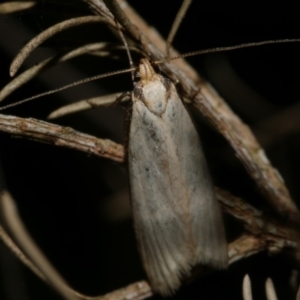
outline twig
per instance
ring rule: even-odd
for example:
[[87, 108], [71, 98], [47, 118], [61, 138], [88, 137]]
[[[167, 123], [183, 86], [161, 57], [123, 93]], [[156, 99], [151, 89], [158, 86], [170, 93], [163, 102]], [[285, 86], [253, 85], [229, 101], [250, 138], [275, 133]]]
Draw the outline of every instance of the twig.
[[124, 158], [124, 152], [122, 146], [109, 140], [99, 139], [89, 135], [78, 132], [68, 127], [64, 127], [31, 118], [27, 119], [13, 116], [0, 115], [0, 131], [42, 142], [50, 144], [74, 149], [99, 156], [108, 158], [118, 162], [122, 162]]
[[140, 39], [140, 33], [137, 27], [131, 22], [130, 21], [124, 13], [123, 11], [116, 0], [103, 0], [106, 5], [112, 13], [113, 15], [116, 19], [123, 27], [128, 34], [129, 32], [131, 36], [137, 41], [141, 40]]
[[242, 222], [246, 230], [252, 234], [261, 236], [265, 235], [269, 237], [273, 236], [277, 238], [283, 238], [289, 240], [295, 240], [297, 235], [297, 227], [295, 228], [292, 226], [288, 226], [282, 222], [278, 221], [277, 219], [266, 216], [263, 212], [258, 210], [240, 198], [232, 195], [230, 193], [219, 188], [216, 188], [216, 194], [218, 199], [222, 206], [224, 212], [228, 213], [236, 219]]

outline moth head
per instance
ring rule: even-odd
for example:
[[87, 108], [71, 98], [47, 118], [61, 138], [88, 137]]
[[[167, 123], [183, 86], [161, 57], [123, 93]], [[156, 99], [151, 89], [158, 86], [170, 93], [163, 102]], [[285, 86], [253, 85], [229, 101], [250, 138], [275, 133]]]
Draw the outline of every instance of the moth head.
[[140, 63], [138, 67], [138, 73], [141, 81], [148, 81], [154, 79], [152, 78], [156, 76], [156, 73], [152, 65], [148, 59], [141, 59]]

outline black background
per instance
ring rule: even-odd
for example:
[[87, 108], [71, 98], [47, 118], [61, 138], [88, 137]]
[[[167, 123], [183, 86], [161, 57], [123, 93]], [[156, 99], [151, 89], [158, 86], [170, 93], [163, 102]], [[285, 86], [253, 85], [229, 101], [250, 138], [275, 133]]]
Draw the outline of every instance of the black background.
[[[89, 295], [103, 294], [145, 278], [136, 248], [129, 210], [128, 178], [124, 165], [71, 150], [14, 138], [7, 134], [0, 133], [0, 151], [3, 182], [14, 196], [25, 224], [32, 235], [54, 265], [74, 288]], [[208, 80], [231, 107], [254, 131], [272, 163], [278, 169], [285, 180], [293, 198], [297, 202], [299, 195], [299, 137], [300, 119], [286, 119], [295, 126], [288, 133], [277, 137], [276, 132], [285, 124], [275, 123], [269, 134], [275, 134], [270, 142], [261, 129], [262, 122], [294, 105], [299, 102], [299, 56], [300, 44], [295, 43], [258, 47], [218, 54], [211, 54], [190, 58], [191, 64]], [[228, 3], [222, 7], [216, 2], [194, 1], [174, 41], [174, 47], [182, 53], [203, 49], [276, 39], [300, 38], [299, 27], [300, 20], [297, 8], [285, 11], [284, 7], [269, 7], [265, 10], [260, 6], [246, 3], [241, 7]], [[218, 299], [223, 298], [242, 299], [241, 290], [243, 276], [249, 272], [253, 285], [254, 299], [265, 299], [264, 284], [268, 276], [274, 280], [279, 299], [294, 299], [295, 295], [289, 284], [291, 272], [296, 266], [292, 259], [282, 254], [274, 257], [261, 253], [230, 266], [228, 271], [213, 273], [185, 287], [175, 297], [179, 299]], [[24, 44], [37, 34], [57, 22], [73, 17], [91, 14], [87, 6], [79, 1], [51, 1], [45, 0], [29, 11], [0, 17], [0, 87], [9, 82], [8, 70], [10, 62]], [[198, 128], [215, 184], [245, 199], [260, 209], [270, 212], [270, 209], [225, 140], [208, 125], [199, 112], [190, 109]], [[56, 67], [11, 95], [4, 103], [9, 103], [90, 76], [128, 67], [126, 56], [122, 55], [119, 61], [86, 56]], [[22, 265], [4, 246], [0, 243], [0, 300], [62, 299], [56, 293]], [[44, 119], [54, 109], [66, 103], [93, 96], [132, 89], [130, 75], [126, 74], [71, 89], [53, 96], [45, 97], [6, 111], [7, 114]], [[77, 114], [55, 120], [59, 124], [102, 138], [108, 138], [119, 143], [124, 143], [124, 107], [110, 107]], [[22, 70], [53, 54], [90, 42], [103, 41], [117, 41], [106, 27], [98, 24], [71, 29], [52, 38], [32, 53]], [[130, 1], [131, 6], [166, 38], [181, 1]], [[226, 216], [228, 240], [232, 241], [242, 233], [242, 225]]]

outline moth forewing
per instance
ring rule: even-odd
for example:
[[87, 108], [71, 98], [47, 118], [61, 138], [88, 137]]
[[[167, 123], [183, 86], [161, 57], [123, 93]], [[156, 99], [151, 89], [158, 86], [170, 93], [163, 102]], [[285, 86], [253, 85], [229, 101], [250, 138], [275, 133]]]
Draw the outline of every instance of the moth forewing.
[[156, 73], [149, 62], [143, 59], [139, 67], [140, 81], [136, 83], [132, 95], [132, 113], [129, 133], [128, 154], [128, 159], [132, 205], [135, 231], [142, 261], [153, 290], [163, 295], [169, 295], [179, 288], [182, 278], [189, 275], [191, 268], [198, 263], [205, 264], [219, 268], [224, 268], [227, 264], [227, 247], [221, 213], [214, 193], [212, 184], [197, 132], [187, 111], [178, 95], [174, 84], [168, 79]]

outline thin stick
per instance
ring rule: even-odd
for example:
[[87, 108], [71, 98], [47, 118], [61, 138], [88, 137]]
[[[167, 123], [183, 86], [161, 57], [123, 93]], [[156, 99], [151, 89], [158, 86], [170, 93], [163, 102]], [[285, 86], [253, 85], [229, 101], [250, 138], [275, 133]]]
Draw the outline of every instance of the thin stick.
[[140, 38], [140, 34], [138, 28], [133, 24], [130, 21], [126, 15], [121, 8], [116, 0], [104, 0], [104, 2], [118, 22], [119, 23], [121, 24], [123, 28], [133, 36], [135, 40], [139, 40]]
[[182, 21], [185, 16], [187, 11], [193, 0], [184, 0], [179, 10], [173, 23], [167, 39], [166, 42], [166, 48], [167, 60], [170, 56], [170, 48], [174, 38]]
[[57, 146], [70, 148], [98, 156], [108, 158], [117, 162], [124, 162], [124, 153], [123, 146], [106, 139], [101, 139], [79, 132], [68, 127], [64, 127], [46, 122], [38, 120], [32, 118], [28, 119], [12, 116], [0, 115], [0, 131], [8, 133], [12, 135], [50, 144]]

